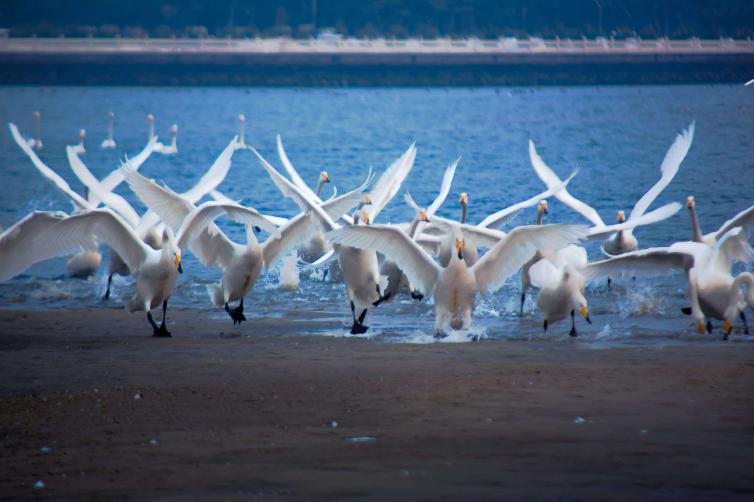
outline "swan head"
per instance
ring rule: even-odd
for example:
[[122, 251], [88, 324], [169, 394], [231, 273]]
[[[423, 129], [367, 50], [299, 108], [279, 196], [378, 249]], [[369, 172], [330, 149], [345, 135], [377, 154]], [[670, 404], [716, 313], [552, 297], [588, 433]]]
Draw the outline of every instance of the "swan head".
[[109, 119], [114, 119], [115, 115], [114, 112], [110, 111], [109, 111], [107, 115]]
[[33, 113], [33, 117], [36, 119], [40, 119], [41, 118], [41, 114], [40, 111], [34, 111]]
[[580, 312], [583, 318], [590, 324], [592, 324], [592, 322], [589, 315], [588, 308], [585, 304], [581, 304], [580, 308]]
[[320, 182], [323, 183], [330, 183], [329, 175], [328, 175], [327, 171], [322, 171], [320, 175]]
[[244, 123], [246, 120], [245, 114], [241, 113], [243, 114], [239, 114], [238, 119], [240, 123]]
[[83, 141], [84, 140], [86, 135], [86, 131], [85, 129], [81, 129], [79, 132], [79, 139]]
[[427, 213], [425, 209], [422, 209], [419, 213], [419, 217], [420, 221], [427, 222], [429, 222], [430, 221], [428, 217]]
[[547, 200], [540, 200], [538, 204], [538, 213], [543, 214], [547, 215], [548, 213], [548, 204]]
[[691, 209], [695, 207], [695, 199], [693, 196], [689, 196], [688, 198], [687, 196], [687, 203], [686, 201], [687, 208]]
[[461, 193], [459, 199], [459, 203], [463, 206], [467, 206], [468, 204], [468, 195], [466, 192], [462, 192], [464, 193]]
[[178, 133], [178, 126], [177, 124], [173, 124], [171, 127], [171, 132], [174, 136], [175, 135]]
[[150, 113], [151, 114], [147, 114], [146, 119], [148, 123], [153, 123], [154, 121], [154, 116]]
[[463, 261], [464, 257], [463, 259], [464, 240], [462, 239], [456, 238], [455, 241], [455, 246], [457, 253], [458, 259]]
[[618, 223], [622, 223], [625, 222], [625, 214], [623, 210], [619, 210], [617, 214], [617, 221]]

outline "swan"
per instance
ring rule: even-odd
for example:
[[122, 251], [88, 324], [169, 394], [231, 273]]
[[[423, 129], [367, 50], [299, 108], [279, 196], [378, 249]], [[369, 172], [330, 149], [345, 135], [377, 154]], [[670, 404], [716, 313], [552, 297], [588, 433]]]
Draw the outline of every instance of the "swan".
[[245, 114], [239, 114], [238, 118], [239, 122], [239, 133], [238, 137], [239, 137], [238, 141], [242, 148], [246, 148], [247, 146], [245, 142], [245, 126], [246, 118]]
[[754, 226], [754, 205], [742, 211], [732, 218], [724, 223], [717, 231], [703, 235], [701, 229], [697, 215], [695, 198], [692, 196], [688, 196], [686, 205], [689, 210], [692, 227], [692, 241], [706, 244], [711, 247], [714, 248], [719, 239], [734, 227], [742, 227], [747, 234]]
[[72, 146], [72, 147], [77, 154], [84, 154], [86, 153], [85, 144], [86, 130], [82, 128], [79, 132], [79, 143], [76, 145]]
[[116, 147], [116, 143], [114, 140], [114, 124], [115, 116], [114, 112], [110, 111], [107, 115], [108, 119], [108, 134], [106, 139], [102, 141], [101, 145], [100, 145], [102, 149], [113, 149]]
[[[217, 266], [223, 269], [222, 282], [211, 292], [211, 299], [216, 307], [224, 308], [235, 324], [247, 320], [243, 314], [243, 299], [256, 284], [262, 268], [269, 269], [276, 259], [317, 229], [316, 213], [306, 213], [290, 220], [280, 229], [255, 210], [234, 204], [218, 202], [206, 202], [198, 207], [168, 188], [160, 186], [133, 170], [128, 170], [124, 173], [130, 187], [145, 204], [156, 212], [169, 225], [175, 227], [191, 217], [203, 220], [193, 228], [193, 236], [185, 239], [185, 243], [205, 266]], [[224, 212], [238, 222], [243, 214], [243, 221], [246, 225], [247, 245], [240, 245], [230, 240], [212, 221]], [[254, 233], [255, 226], [270, 233], [271, 237], [260, 246]], [[230, 309], [229, 302], [240, 302], [236, 308]], [[358, 195], [350, 198], [355, 206], [358, 201]]]
[[[464, 239], [464, 245], [465, 247], [463, 251], [464, 259], [469, 267], [473, 266], [478, 259], [478, 249], [476, 244], [473, 239]], [[439, 262], [442, 267], [446, 267], [450, 263], [453, 254], [452, 243], [449, 239], [443, 239], [438, 257]], [[468, 211], [468, 194], [464, 192], [460, 194], [459, 203], [462, 208], [461, 216], [459, 221], [462, 225], [466, 223]]]
[[[636, 203], [627, 220], [623, 211], [619, 211], [617, 218], [619, 224], [627, 221], [631, 221], [642, 216], [667, 185], [672, 181], [691, 146], [694, 134], [695, 124], [693, 121], [687, 129], [678, 134], [674, 142], [667, 152], [660, 168], [661, 178]], [[603, 248], [606, 254], [613, 256], [638, 249], [638, 241], [633, 234], [633, 229], [612, 233], [603, 243]], [[603, 220], [593, 208], [572, 196], [566, 188], [554, 194], [556, 198], [586, 218], [597, 228], [606, 226]], [[549, 187], [555, 185], [560, 182], [559, 178], [545, 163], [538, 154], [533, 141], [529, 139], [529, 153], [531, 164], [539, 178]]]
[[754, 85], [754, 79], [752, 79], [748, 81], [743, 85], [747, 87]]
[[[166, 328], [166, 315], [168, 300], [177, 283], [178, 274], [182, 273], [180, 244], [182, 233], [176, 238], [169, 226], [164, 229], [162, 238], [163, 244], [162, 249], [156, 250], [145, 244], [132, 227], [119, 216], [108, 209], [92, 209], [69, 217], [51, 226], [36, 236], [33, 242], [35, 249], [45, 250], [35, 257], [36, 261], [75, 252], [82, 248], [92, 248], [91, 235], [96, 236], [97, 240], [104, 242], [111, 247], [124, 259], [136, 280], [136, 292], [126, 306], [129, 313], [141, 310], [146, 311], [148, 320], [153, 329], [153, 336], [164, 337], [172, 336]], [[162, 304], [163, 318], [159, 327], [155, 322], [150, 311]]]
[[[734, 277], [731, 272], [734, 260], [749, 263], [754, 257], [754, 252], [746, 239], [746, 233], [740, 226], [729, 230], [711, 247], [705, 243], [693, 242], [678, 242], [668, 247], [651, 248], [626, 254], [589, 264], [583, 272], [588, 282], [607, 275], [622, 274], [653, 276], [682, 269], [686, 276], [691, 307], [683, 309], [685, 314], [693, 315], [700, 333], [711, 330], [710, 318], [722, 320], [725, 340], [731, 332], [733, 324], [738, 316], [743, 321], [745, 333], [749, 334], [744, 311], [746, 307], [754, 309], [754, 274], [743, 272]], [[745, 297], [742, 292], [743, 287], [748, 289]]]
[[[365, 333], [368, 328], [363, 323], [368, 307], [379, 305], [386, 298], [380, 293], [379, 280], [379, 272], [376, 254], [337, 246], [333, 248], [342, 270], [354, 320], [351, 330], [351, 334], [358, 334]], [[274, 183], [284, 196], [292, 199], [305, 211], [309, 212], [314, 211], [319, 212], [321, 229], [326, 232], [340, 227], [333, 219], [340, 217], [345, 211], [338, 209], [332, 216], [325, 211], [326, 203], [319, 205], [302, 189], [276, 171], [255, 149], [251, 148]], [[363, 185], [356, 191], [357, 199], [348, 202], [349, 209], [358, 203], [360, 199], [360, 194], [371, 182], [372, 174], [370, 169], [367, 179]], [[369, 222], [368, 214], [362, 212], [359, 208], [354, 215], [354, 225], [358, 225], [359, 221]], [[355, 312], [357, 307], [363, 312], [357, 320]], [[377, 184], [383, 181], [384, 173]], [[333, 200], [342, 199], [344, 195]], [[383, 195], [380, 191], [381, 200]]]
[[177, 141], [178, 125], [174, 123], [171, 127], [171, 133], [172, 139], [170, 145], [165, 145], [159, 142], [155, 142], [154, 151], [161, 154], [166, 155], [172, 155], [178, 153], [177, 145]]
[[334, 230], [326, 234], [333, 243], [384, 254], [401, 268], [414, 286], [426, 295], [433, 295], [435, 299], [435, 330], [437, 336], [442, 337], [448, 335], [448, 330], [466, 330], [470, 328], [472, 311], [477, 293], [488, 294], [500, 288], [508, 277], [514, 273], [541, 247], [562, 247], [581, 238], [585, 232], [584, 227], [577, 225], [552, 225], [516, 227], [470, 268], [463, 258], [464, 232], [458, 224], [452, 224], [446, 239], [453, 239], [455, 254], [446, 268], [438, 265], [425, 250], [403, 231], [392, 225], [355, 225]]
[[528, 274], [532, 285], [539, 288], [539, 293], [537, 297], [537, 305], [544, 318], [543, 328], [546, 334], [550, 324], [563, 319], [570, 315], [572, 320], [569, 336], [574, 337], [578, 335], [575, 324], [575, 314], [577, 310], [588, 323], [592, 323], [589, 314], [587, 301], [584, 295], [584, 278], [580, 272], [587, 264], [587, 254], [585, 248], [571, 244], [552, 254], [550, 258], [539, 259], [529, 267]]
[[[15, 123], [8, 124], [12, 136], [17, 144], [30, 159], [39, 173], [69, 199], [73, 206], [74, 213], [95, 208], [90, 202], [71, 189], [70, 185], [52, 169], [42, 162], [29, 144], [21, 135]], [[87, 277], [95, 273], [101, 264], [101, 255], [93, 250], [89, 250], [71, 258], [66, 265], [67, 272], [69, 276], [78, 278]]]
[[39, 150], [43, 148], [43, 144], [41, 138], [41, 115], [40, 111], [34, 111], [33, 116], [35, 124], [34, 128], [35, 130], [35, 137], [27, 140], [27, 144], [32, 148], [36, 150]]
[[[521, 283], [521, 291], [520, 314], [522, 317], [524, 308], [527, 290], [532, 287], [532, 283], [529, 272], [532, 266], [543, 258], [543, 253], [538, 249], [534, 256], [522, 266], [520, 275]], [[541, 225], [543, 221], [543, 217], [548, 214], [548, 201], [542, 198], [537, 205], [536, 225]]]

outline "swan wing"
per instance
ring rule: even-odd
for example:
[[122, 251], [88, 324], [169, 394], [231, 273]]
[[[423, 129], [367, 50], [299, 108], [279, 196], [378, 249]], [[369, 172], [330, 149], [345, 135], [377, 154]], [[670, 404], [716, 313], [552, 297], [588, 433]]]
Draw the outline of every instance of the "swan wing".
[[[141, 166], [152, 154], [154, 145], [156, 141], [156, 137], [151, 137], [144, 149], [135, 156], [126, 160], [126, 164], [136, 170], [138, 170]], [[123, 175], [120, 171], [120, 169], [116, 169], [101, 180], [100, 185], [104, 192], [112, 192], [118, 185], [124, 181]], [[91, 192], [89, 195], [89, 200], [95, 205], [100, 201], [95, 201], [94, 196]]]
[[461, 157], [459, 157], [451, 163], [445, 170], [441, 184], [440, 192], [431, 204], [427, 208], [427, 214], [431, 217], [443, 204], [450, 190], [457, 166], [461, 159]]
[[230, 168], [234, 152], [242, 147], [235, 136], [217, 158], [211, 167], [197, 183], [188, 191], [180, 194], [190, 202], [195, 203], [220, 184], [225, 178]]
[[726, 273], [730, 273], [734, 261], [739, 261], [743, 263], [750, 263], [754, 258], [754, 251], [748, 242], [746, 233], [742, 227], [735, 227], [723, 235], [721, 239], [717, 242], [710, 261], [718, 270]]
[[687, 270], [694, 266], [695, 259], [693, 250], [680, 247], [673, 248], [659, 247], [626, 253], [615, 257], [590, 263], [581, 270], [586, 282], [591, 282], [602, 278], [622, 276], [649, 276], [666, 275], [678, 270]]
[[475, 277], [479, 291], [483, 294], [491, 293], [500, 288], [508, 278], [521, 268], [539, 249], [560, 249], [583, 238], [586, 234], [586, 227], [579, 225], [569, 225], [557, 224], [555, 225], [543, 225], [521, 226], [514, 229], [509, 233], [484, 255], [471, 269]]
[[536, 195], [526, 200], [510, 206], [490, 215], [476, 226], [497, 229], [508, 222], [522, 210], [533, 206], [537, 204], [542, 200], [552, 196], [557, 193], [566, 188], [578, 171], [574, 171], [567, 179], [557, 183], [547, 190]]
[[[604, 222], [595, 210], [590, 206], [574, 197], [564, 188], [554, 194], [557, 199], [567, 205], [590, 221], [594, 226], [604, 226]], [[561, 181], [549, 166], [548, 167], [538, 154], [533, 141], [529, 139], [529, 155], [532, 166], [536, 173], [548, 188], [553, 188], [559, 185]]]
[[136, 227], [139, 223], [140, 217], [131, 205], [121, 196], [112, 192], [105, 191], [101, 184], [79, 157], [75, 148], [71, 146], [66, 146], [66, 154], [71, 168], [79, 179], [89, 190], [89, 201], [96, 200], [97, 202], [92, 204], [97, 204], [101, 201], [116, 212], [128, 222], [132, 227]]
[[353, 190], [342, 195], [332, 198], [321, 204], [321, 206], [328, 215], [334, 220], [336, 220], [342, 217], [353, 208], [358, 205], [362, 198], [362, 194], [373, 180], [374, 176], [372, 169], [370, 168], [366, 179], [362, 185]]
[[631, 231], [638, 226], [652, 224], [666, 219], [672, 216], [680, 210], [681, 206], [678, 202], [673, 202], [665, 205], [655, 210], [632, 219], [631, 217], [623, 223], [590, 228], [587, 237], [590, 240], [603, 239], [612, 234], [619, 231]]
[[[63, 212], [34, 211], [4, 231], [0, 235], [0, 281], [5, 281], [21, 273], [34, 264], [45, 259], [44, 249], [33, 246], [34, 239], [45, 230], [69, 216]], [[91, 241], [90, 245], [96, 247], [96, 243]]]
[[754, 226], [754, 204], [752, 206], [744, 210], [723, 224], [721, 228], [716, 232], [706, 235], [705, 240], [711, 236], [714, 236], [715, 240], [720, 240], [727, 232], [736, 227], [741, 227], [748, 233]]
[[30, 159], [39, 172], [47, 179], [55, 185], [55, 187], [70, 199], [77, 210], [90, 209], [94, 207], [88, 201], [72, 190], [70, 186], [62, 177], [41, 161], [41, 160], [21, 135], [16, 125], [9, 122], [9, 128], [14, 139], [18, 145]]
[[304, 212], [311, 211], [317, 214], [320, 223], [326, 232], [338, 227], [332, 219], [317, 202], [307, 196], [304, 192], [283, 176], [271, 165], [266, 161], [256, 149], [250, 148], [253, 153], [257, 156], [262, 166], [267, 172], [273, 182], [285, 197], [292, 199]]
[[370, 213], [370, 219], [374, 222], [377, 216], [398, 192], [403, 182], [409, 173], [413, 165], [416, 155], [416, 147], [414, 142], [396, 161], [394, 161], [390, 166], [379, 178], [370, 194], [370, 198], [372, 202]]
[[195, 205], [181, 195], [166, 187], [158, 185], [155, 181], [148, 179], [128, 164], [124, 164], [121, 169], [123, 175], [130, 188], [147, 207], [175, 231], [179, 228], [188, 214], [195, 209]]
[[280, 134], [276, 136], [277, 150], [279, 157], [284, 168], [290, 177], [292, 182], [308, 196], [313, 200], [321, 203], [321, 199], [316, 194], [303, 180], [290, 161], [284, 149]]
[[390, 225], [356, 225], [348, 227], [344, 227], [328, 233], [327, 237], [334, 243], [342, 245], [380, 253], [393, 262], [405, 273], [411, 283], [426, 295], [432, 294], [437, 280], [442, 269], [434, 261], [419, 245], [404, 232]]
[[491, 249], [495, 247], [507, 234], [503, 231], [480, 227], [474, 225], [464, 224], [435, 215], [432, 218], [430, 224], [434, 225], [442, 230], [444, 234], [452, 234], [455, 228], [462, 232], [464, 238], [470, 240], [478, 247]]
[[674, 142], [667, 152], [661, 165], [661, 177], [650, 190], [645, 193], [636, 203], [629, 216], [628, 220], [634, 219], [643, 215], [651, 204], [673, 179], [678, 171], [690, 148], [693, 141], [695, 126], [695, 122], [692, 122], [687, 129], [678, 134]]
[[321, 230], [321, 224], [317, 214], [311, 211], [303, 212], [292, 218], [275, 234], [270, 236], [263, 244], [263, 257], [266, 269], [270, 269], [277, 259], [282, 256], [289, 250], [298, 246], [309, 239], [316, 232]]
[[48, 228], [34, 239], [34, 246], [43, 248], [53, 256], [60, 256], [70, 254], [83, 249], [91, 249], [91, 235], [96, 236], [98, 240], [107, 244], [123, 259], [131, 271], [138, 270], [146, 259], [149, 253], [154, 251], [141, 240], [132, 227], [119, 216], [108, 209], [94, 209], [71, 216]]
[[533, 285], [538, 288], [554, 288], [559, 284], [562, 273], [562, 269], [557, 268], [549, 259], [540, 259], [529, 268], [529, 278], [532, 284]]

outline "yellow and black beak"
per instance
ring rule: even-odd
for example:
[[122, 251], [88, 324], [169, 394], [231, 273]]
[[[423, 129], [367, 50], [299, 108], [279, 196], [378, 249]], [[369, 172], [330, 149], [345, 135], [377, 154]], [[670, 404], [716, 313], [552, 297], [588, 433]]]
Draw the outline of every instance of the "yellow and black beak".
[[693, 196], [689, 196], [687, 199], [687, 208], [693, 208], [695, 205], [695, 200]]
[[429, 222], [430, 221], [427, 215], [426, 210], [422, 210], [420, 213], [420, 220], [425, 222]]
[[543, 201], [541, 204], [541, 209], [543, 214], [547, 215], [548, 213], [548, 205], [546, 201]]
[[617, 221], [618, 223], [622, 223], [625, 222], [625, 214], [623, 211], [619, 211], [617, 217]]
[[468, 205], [468, 196], [466, 192], [462, 192], [459, 199], [459, 203], [463, 205]]
[[330, 183], [330, 181], [329, 176], [327, 172], [323, 172], [321, 175], [321, 181], [324, 183]]
[[588, 308], [585, 306], [581, 306], [580, 313], [589, 324], [592, 324], [592, 322], [589, 315]]
[[463, 256], [464, 242], [463, 240], [456, 239], [455, 242], [455, 246], [457, 251], [457, 255], [459, 259], [459, 260], [463, 260]]
[[697, 323], [697, 329], [699, 333], [703, 335], [706, 331], [706, 328], [705, 323], [700, 321], [700, 322]]
[[369, 195], [365, 195], [364, 198], [364, 204], [366, 205], [370, 205], [372, 204], [371, 197], [370, 199]]
[[178, 272], [182, 274], [183, 273], [181, 256], [177, 254], [175, 257], [175, 261], [177, 268]]
[[369, 225], [370, 224], [370, 220], [368, 212], [364, 211], [362, 213], [362, 220], [363, 220], [365, 224]]

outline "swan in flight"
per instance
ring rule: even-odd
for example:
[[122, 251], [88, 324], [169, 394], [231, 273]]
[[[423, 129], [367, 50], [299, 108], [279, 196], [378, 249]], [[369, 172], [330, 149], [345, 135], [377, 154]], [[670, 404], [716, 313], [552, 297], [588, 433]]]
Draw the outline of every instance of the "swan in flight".
[[[177, 240], [169, 226], [164, 229], [162, 238], [163, 244], [162, 249], [156, 250], [146, 244], [129, 224], [109, 209], [93, 209], [71, 216], [49, 227], [37, 235], [34, 241], [34, 248], [42, 250], [34, 257], [35, 261], [77, 252], [81, 248], [92, 248], [92, 235], [112, 248], [124, 259], [136, 280], [136, 292], [126, 306], [129, 313], [141, 310], [146, 311], [148, 320], [153, 329], [154, 336], [169, 337], [170, 334], [166, 327], [166, 315], [168, 300], [177, 283], [178, 274], [182, 272], [180, 242], [183, 234], [179, 233]], [[151, 315], [151, 310], [162, 305], [163, 316], [162, 323], [158, 326]]]
[[[144, 203], [153, 210], [170, 226], [178, 227], [188, 218], [194, 218], [200, 221], [192, 231], [195, 237], [186, 238], [186, 243], [205, 266], [217, 266], [223, 269], [222, 282], [211, 292], [211, 299], [215, 306], [225, 309], [235, 324], [247, 320], [243, 314], [243, 299], [256, 284], [262, 268], [269, 269], [276, 259], [317, 229], [317, 213], [310, 212], [291, 219], [280, 229], [252, 208], [219, 202], [207, 202], [198, 207], [168, 188], [159, 186], [131, 169], [124, 173], [131, 188]], [[225, 211], [232, 219], [246, 224], [247, 245], [240, 245], [230, 240], [212, 221]], [[272, 235], [260, 246], [254, 233], [254, 227], [259, 227]], [[240, 302], [236, 308], [230, 309], [229, 302]], [[356, 196], [351, 198], [355, 205], [360, 197]]]
[[86, 130], [82, 128], [79, 132], [79, 143], [73, 146], [72, 147], [77, 154], [84, 154], [86, 153], [85, 144]]
[[395, 226], [387, 225], [356, 225], [335, 230], [327, 234], [331, 242], [345, 246], [379, 252], [396, 263], [407, 276], [412, 284], [424, 294], [435, 296], [435, 330], [438, 336], [448, 335], [448, 330], [466, 330], [470, 328], [472, 311], [477, 293], [488, 294], [500, 288], [508, 277], [513, 274], [541, 247], [563, 247], [582, 238], [585, 233], [584, 226], [569, 225], [522, 226], [511, 231], [470, 268], [463, 258], [464, 232], [458, 224], [451, 224], [450, 233], [446, 238], [453, 239], [455, 254], [446, 268], [437, 264], [427, 252], [404, 232]]
[[36, 150], [39, 150], [43, 148], [43, 144], [41, 138], [41, 115], [40, 111], [33, 111], [35, 137], [27, 140], [27, 144], [32, 148]]
[[571, 319], [571, 329], [568, 336], [574, 337], [578, 335], [575, 324], [575, 313], [579, 312], [588, 324], [592, 323], [589, 314], [587, 301], [584, 295], [584, 280], [580, 272], [587, 264], [587, 254], [585, 248], [571, 244], [552, 253], [549, 258], [541, 258], [529, 267], [528, 274], [532, 285], [539, 288], [539, 293], [537, 297], [537, 305], [544, 318], [543, 328], [546, 333], [550, 324], [563, 319], [570, 315]]
[[[636, 219], [642, 216], [659, 195], [672, 180], [678, 171], [692, 144], [695, 126], [693, 121], [688, 128], [678, 135], [666, 154], [660, 168], [661, 178], [636, 203], [627, 220], [623, 211], [618, 212], [617, 220], [619, 224]], [[633, 234], [633, 229], [612, 233], [603, 243], [603, 249], [609, 255], [613, 256], [638, 249], [638, 241]], [[556, 198], [586, 218], [597, 228], [606, 226], [599, 214], [590, 206], [572, 196], [566, 188], [555, 194]], [[534, 143], [530, 139], [529, 144], [530, 161], [537, 175], [549, 188], [560, 182], [559, 178], [537, 153]]]
[[110, 111], [107, 115], [108, 119], [108, 134], [106, 139], [102, 141], [101, 145], [100, 145], [102, 149], [113, 149], [116, 147], [116, 143], [114, 140], [114, 126], [115, 116], [114, 112]]
[[737, 227], [741, 227], [747, 235], [754, 227], [754, 205], [742, 211], [732, 218], [724, 223], [717, 231], [703, 235], [697, 216], [695, 199], [692, 195], [687, 198], [687, 208], [689, 209], [692, 228], [692, 241], [706, 244], [714, 248], [717, 242], [730, 230]]
[[[726, 340], [737, 317], [743, 321], [745, 333], [749, 333], [744, 312], [746, 308], [754, 309], [754, 274], [743, 272], [734, 277], [732, 273], [732, 266], [735, 261], [747, 263], [754, 259], [754, 252], [746, 239], [746, 233], [740, 226], [729, 230], [711, 247], [705, 243], [693, 242], [679, 242], [667, 247], [645, 249], [589, 264], [584, 271], [585, 278], [589, 281], [613, 274], [654, 276], [678, 270], [685, 271], [691, 307], [684, 309], [684, 313], [692, 315], [700, 333], [711, 330], [710, 318], [722, 320]], [[747, 290], [746, 297], [742, 291], [745, 286]]]

